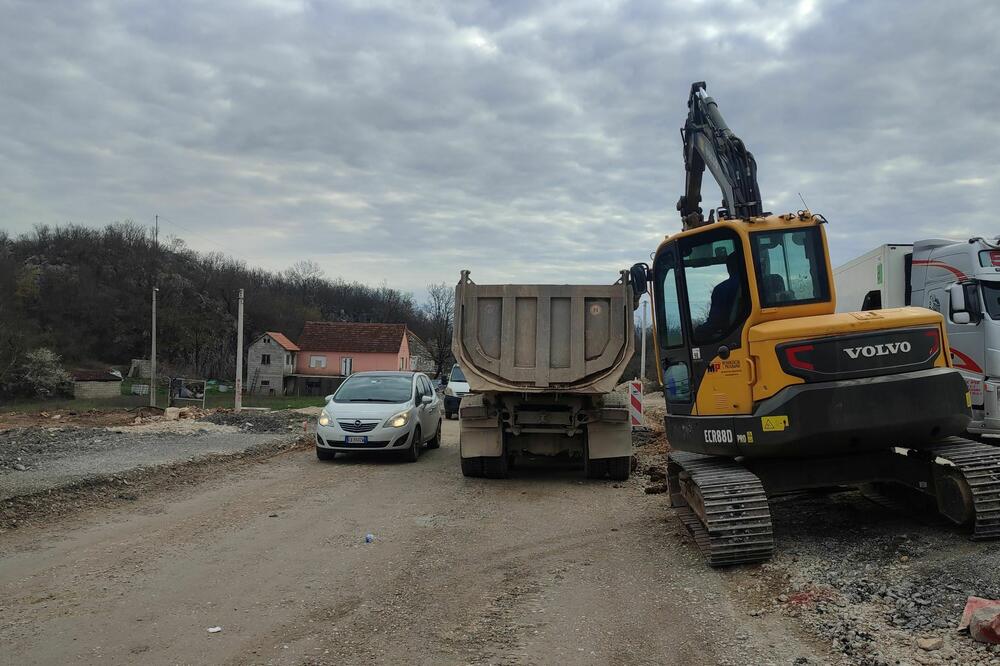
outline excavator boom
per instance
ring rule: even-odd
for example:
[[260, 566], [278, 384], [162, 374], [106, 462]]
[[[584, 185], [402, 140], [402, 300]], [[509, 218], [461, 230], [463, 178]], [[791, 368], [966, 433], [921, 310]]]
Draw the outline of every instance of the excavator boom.
[[706, 165], [722, 190], [722, 207], [719, 211], [719, 217], [747, 219], [764, 215], [757, 178], [755, 160], [743, 142], [727, 126], [714, 99], [707, 95], [705, 81], [692, 84], [688, 105], [688, 117], [681, 132], [686, 173], [685, 193], [676, 204], [685, 229], [697, 227], [705, 222], [700, 204], [703, 175]]

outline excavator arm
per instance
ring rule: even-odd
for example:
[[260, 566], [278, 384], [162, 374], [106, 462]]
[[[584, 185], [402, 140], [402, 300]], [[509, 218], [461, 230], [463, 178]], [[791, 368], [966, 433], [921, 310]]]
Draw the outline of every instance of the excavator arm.
[[700, 202], [703, 172], [707, 166], [721, 188], [723, 201], [720, 217], [745, 219], [764, 215], [756, 173], [756, 161], [742, 141], [728, 128], [713, 98], [707, 95], [705, 82], [692, 83], [688, 104], [689, 110], [685, 125], [681, 131], [686, 172], [685, 194], [678, 201], [677, 208], [681, 215], [684, 229], [697, 227], [704, 223]]

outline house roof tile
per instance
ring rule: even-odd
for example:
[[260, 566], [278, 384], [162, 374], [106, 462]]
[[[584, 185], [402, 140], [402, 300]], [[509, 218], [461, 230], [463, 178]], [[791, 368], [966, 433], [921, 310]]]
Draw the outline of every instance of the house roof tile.
[[269, 336], [278, 344], [287, 351], [300, 351], [300, 347], [298, 346], [283, 334], [279, 332], [266, 331], [265, 335]]
[[298, 347], [305, 351], [326, 351], [372, 353], [399, 353], [403, 338], [407, 330], [405, 324], [359, 323], [348, 322], [306, 322]]

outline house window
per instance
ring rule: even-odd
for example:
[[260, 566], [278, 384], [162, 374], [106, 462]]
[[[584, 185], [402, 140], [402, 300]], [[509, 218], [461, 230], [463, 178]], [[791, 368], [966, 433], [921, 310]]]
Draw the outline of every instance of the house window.
[[399, 370], [402, 371], [406, 370], [406, 365], [405, 361], [406, 361], [405, 357], [400, 357], [399, 360]]
[[353, 359], [350, 357], [341, 357], [341, 374], [346, 377], [351, 375], [353, 371]]
[[262, 354], [261, 357], [261, 365], [270, 365], [271, 363], [271, 358], [270, 354]]
[[310, 356], [309, 365], [310, 368], [326, 368], [326, 357], [313, 355], [314, 356]]
[[260, 383], [261, 386], [269, 386], [270, 384], [269, 380], [262, 380]]
[[290, 353], [286, 353], [285, 356], [285, 364], [287, 365], [291, 365], [292, 363], [292, 357]]

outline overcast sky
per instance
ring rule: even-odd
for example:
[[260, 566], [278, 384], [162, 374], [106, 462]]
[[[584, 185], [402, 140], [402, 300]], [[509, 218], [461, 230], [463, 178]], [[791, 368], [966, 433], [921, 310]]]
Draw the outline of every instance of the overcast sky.
[[[722, 2], [483, 2], [325, 2], [302, 0], [170, 1], [0, 0], [0, 227], [17, 234], [41, 223], [98, 226], [125, 218], [152, 225], [154, 213], [162, 215], [161, 235], [177, 235], [199, 251], [225, 250], [256, 265], [279, 270], [304, 257], [318, 262], [328, 274], [420, 292], [429, 281], [455, 282], [464, 267], [480, 282], [612, 282], [620, 268], [645, 259], [663, 236], [680, 228], [675, 206], [684, 178], [679, 136], [691, 81], [706, 80], [730, 126], [755, 154], [766, 208], [778, 213], [800, 208], [799, 191], [812, 209], [826, 215], [835, 264], [884, 242], [909, 242], [919, 237], [1000, 233], [993, 211], [1000, 161], [1000, 2]], [[706, 204], [718, 205], [718, 191], [706, 174]]]

